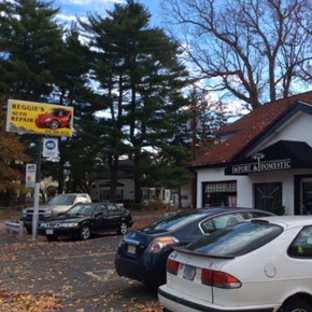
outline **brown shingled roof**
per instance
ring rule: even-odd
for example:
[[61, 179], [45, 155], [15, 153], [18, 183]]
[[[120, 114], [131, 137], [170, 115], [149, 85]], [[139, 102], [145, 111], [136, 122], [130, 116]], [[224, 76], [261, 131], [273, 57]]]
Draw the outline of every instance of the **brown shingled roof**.
[[218, 144], [209, 151], [189, 163], [189, 167], [199, 167], [212, 165], [225, 164], [231, 162], [235, 156], [247, 147], [267, 129], [279, 119], [299, 100], [312, 105], [312, 91], [296, 95], [270, 103], [265, 104], [238, 120], [222, 128], [218, 133], [225, 133], [238, 132], [223, 142]]

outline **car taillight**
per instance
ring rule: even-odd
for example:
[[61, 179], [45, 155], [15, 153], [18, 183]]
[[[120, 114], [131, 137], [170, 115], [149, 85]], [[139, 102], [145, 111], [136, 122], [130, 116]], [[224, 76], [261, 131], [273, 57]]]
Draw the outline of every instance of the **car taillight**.
[[179, 262], [173, 260], [168, 258], [166, 264], [166, 268], [167, 272], [173, 274], [173, 275], [177, 275], [179, 267]]
[[212, 286], [213, 282], [212, 284], [213, 276], [213, 271], [211, 270], [203, 269], [202, 272], [201, 276], [201, 280], [202, 284], [210, 286]]
[[162, 237], [156, 238], [151, 242], [150, 247], [151, 251], [152, 251], [155, 253], [157, 253], [163, 250], [164, 249], [169, 249], [178, 244], [179, 242], [177, 239], [171, 236], [166, 236], [168, 237]]
[[202, 272], [201, 276], [201, 280], [202, 284], [219, 288], [232, 289], [239, 288], [241, 287], [241, 283], [238, 279], [231, 275], [223, 272], [216, 271], [205, 269], [203, 269]]

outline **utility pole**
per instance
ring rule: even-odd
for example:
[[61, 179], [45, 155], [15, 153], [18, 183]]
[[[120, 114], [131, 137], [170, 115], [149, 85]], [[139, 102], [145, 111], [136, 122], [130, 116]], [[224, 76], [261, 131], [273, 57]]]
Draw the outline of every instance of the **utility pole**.
[[[197, 122], [197, 113], [196, 111], [197, 109], [195, 105], [192, 109], [192, 148], [191, 146], [192, 154], [192, 160], [195, 160], [196, 156], [196, 142]], [[197, 174], [193, 169], [192, 174], [192, 187], [191, 185], [192, 191], [191, 189], [192, 195], [192, 208], [195, 209], [196, 209], [197, 203], [196, 197], [197, 191]]]
[[[198, 126], [198, 112], [203, 111], [208, 108], [207, 107], [207, 100], [205, 94], [201, 93], [199, 93], [197, 89], [196, 90], [196, 86], [191, 94], [191, 96], [192, 102], [189, 108], [192, 114], [191, 117], [192, 122], [191, 129], [192, 132], [191, 135], [192, 140], [191, 145], [191, 153], [192, 161], [196, 159], [196, 154], [198, 137], [197, 132], [199, 127]], [[197, 207], [197, 172], [193, 170], [192, 171], [192, 184], [191, 188], [192, 197], [191, 202], [192, 208], [196, 209]]]
[[35, 241], [37, 240], [38, 236], [39, 213], [39, 206], [40, 192], [41, 172], [41, 163], [42, 143], [42, 136], [38, 136], [37, 141], [37, 157], [36, 163], [37, 161], [36, 172], [35, 190], [34, 193], [34, 206], [32, 224], [32, 240]]

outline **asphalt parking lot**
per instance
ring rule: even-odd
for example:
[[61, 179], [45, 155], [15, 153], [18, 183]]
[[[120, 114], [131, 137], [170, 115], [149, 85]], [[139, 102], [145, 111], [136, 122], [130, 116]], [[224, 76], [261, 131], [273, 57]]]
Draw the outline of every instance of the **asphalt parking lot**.
[[[47, 293], [56, 300], [57, 304], [44, 312], [52, 311], [76, 312], [151, 311], [156, 312], [161, 311], [157, 298], [156, 290], [147, 288], [143, 284], [119, 276], [115, 273], [114, 266], [115, 251], [121, 237], [112, 233], [93, 238], [87, 241], [71, 240], [63, 240], [55, 242], [47, 242], [45, 237], [39, 237], [37, 241], [33, 242], [30, 236], [25, 234], [21, 242], [18, 238], [18, 234], [7, 233], [1, 228], [0, 233], [0, 292], [23, 293], [27, 300], [27, 294], [36, 294]], [[22, 312], [14, 308], [10, 309], [7, 305], [5, 312]], [[25, 307], [25, 311], [32, 311], [31, 307]]]

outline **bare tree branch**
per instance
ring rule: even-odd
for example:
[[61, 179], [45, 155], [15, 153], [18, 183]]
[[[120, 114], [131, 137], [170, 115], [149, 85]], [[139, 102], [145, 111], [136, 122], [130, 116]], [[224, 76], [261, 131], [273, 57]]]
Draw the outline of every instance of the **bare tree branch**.
[[312, 4], [311, 0], [230, 0], [226, 1], [208, 0], [163, 0], [163, 9], [167, 16], [167, 24], [170, 28], [171, 33], [180, 40], [188, 61], [192, 64], [193, 72], [197, 79], [202, 80], [214, 90], [226, 90], [235, 97], [245, 103], [248, 108], [253, 109], [266, 102], [291, 95], [297, 89], [299, 84], [312, 79], [311, 74], [308, 76], [311, 65], [311, 29], [309, 20], [311, 20]]

